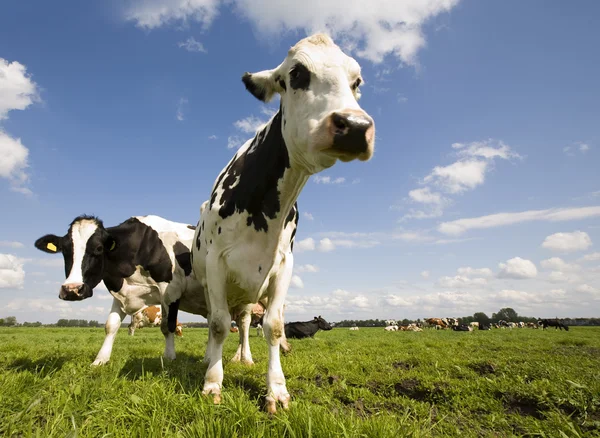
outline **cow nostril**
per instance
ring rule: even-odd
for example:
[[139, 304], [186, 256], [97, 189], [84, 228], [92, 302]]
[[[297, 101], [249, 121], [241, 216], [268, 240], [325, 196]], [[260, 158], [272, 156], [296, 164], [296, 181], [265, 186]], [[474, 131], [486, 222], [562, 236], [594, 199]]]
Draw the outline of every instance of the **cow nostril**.
[[333, 117], [333, 123], [336, 128], [340, 130], [344, 130], [348, 128], [348, 122], [346, 118], [338, 114], [334, 114]]

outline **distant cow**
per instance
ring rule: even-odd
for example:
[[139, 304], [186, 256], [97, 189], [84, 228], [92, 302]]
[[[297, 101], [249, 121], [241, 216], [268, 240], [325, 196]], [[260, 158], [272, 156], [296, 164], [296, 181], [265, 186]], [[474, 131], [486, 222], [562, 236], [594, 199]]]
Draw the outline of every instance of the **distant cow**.
[[358, 331], [359, 329], [359, 327], [355, 326], [350, 328], [349, 329], [349, 330], [354, 331]]
[[446, 328], [448, 324], [440, 318], [428, 318], [424, 321], [426, 322], [427, 326], [434, 327], [437, 329], [442, 328]]
[[556, 331], [557, 328], [562, 331], [563, 327], [567, 332], [569, 330], [568, 326], [567, 326], [557, 319], [542, 319], [538, 321], [538, 325], [539, 325], [543, 328], [541, 329], [545, 329], [548, 327], [554, 327]]
[[539, 328], [537, 323], [531, 322], [529, 322], [525, 325], [529, 328], [531, 328], [535, 329]]
[[328, 331], [332, 329], [331, 325], [320, 316], [317, 316], [312, 321], [300, 322], [294, 322], [285, 324], [284, 329], [286, 338], [291, 338], [300, 339], [308, 337], [313, 337], [319, 329]]
[[389, 332], [394, 331], [398, 331], [398, 326], [396, 325], [385, 326], [384, 330]]
[[459, 324], [461, 325], [456, 325], [452, 326], [452, 330], [457, 331], [473, 331], [473, 328], [469, 326], [464, 324]]
[[490, 330], [491, 328], [490, 326], [483, 323], [481, 323], [478, 325], [478, 329], [481, 330]]
[[[129, 330], [129, 334], [133, 336], [136, 329], [140, 329], [144, 327], [155, 326], [160, 326], [162, 321], [162, 315], [161, 306], [157, 305], [150, 306], [143, 309], [139, 312], [131, 316], [131, 322], [128, 328]], [[177, 336], [182, 337], [182, 326], [177, 320], [175, 334]]]
[[479, 328], [480, 324], [479, 322], [471, 322], [469, 325], [474, 329]]

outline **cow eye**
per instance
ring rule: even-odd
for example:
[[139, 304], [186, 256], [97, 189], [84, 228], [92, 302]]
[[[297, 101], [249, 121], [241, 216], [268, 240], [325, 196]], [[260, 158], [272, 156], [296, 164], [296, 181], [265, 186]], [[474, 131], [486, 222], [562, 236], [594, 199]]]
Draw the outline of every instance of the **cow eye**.
[[98, 245], [95, 249], [95, 253], [97, 254], [101, 254], [102, 253], [104, 249], [103, 245]]
[[290, 84], [291, 88], [295, 90], [299, 89], [306, 90], [309, 88], [311, 79], [311, 74], [307, 67], [300, 63], [296, 63], [292, 68], [289, 73], [290, 80]]

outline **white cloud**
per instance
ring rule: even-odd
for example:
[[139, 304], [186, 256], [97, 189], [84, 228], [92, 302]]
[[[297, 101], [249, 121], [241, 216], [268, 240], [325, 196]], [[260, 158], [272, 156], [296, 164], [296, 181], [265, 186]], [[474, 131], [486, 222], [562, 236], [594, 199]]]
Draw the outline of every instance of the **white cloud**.
[[558, 208], [542, 210], [533, 210], [515, 213], [500, 213], [473, 218], [461, 219], [440, 224], [437, 229], [442, 233], [450, 235], [460, 235], [472, 229], [484, 229], [497, 227], [519, 223], [534, 221], [544, 221], [555, 222], [585, 219], [600, 216], [600, 206], [590, 206], [592, 207], [569, 208]]
[[579, 280], [579, 277], [571, 273], [566, 273], [562, 271], [553, 271], [548, 275], [548, 280], [553, 283], [571, 283], [575, 282]]
[[0, 288], [9, 288], [22, 289], [24, 284], [25, 275], [25, 271], [23, 270], [24, 260], [12, 254], [4, 254], [0, 253]]
[[184, 106], [188, 103], [188, 99], [183, 97], [179, 99], [177, 109], [176, 116], [177, 120], [182, 121], [185, 119], [184, 114]]
[[558, 257], [552, 257], [552, 258], [541, 261], [540, 265], [545, 269], [550, 270], [568, 272], [580, 271], [581, 269], [580, 265], [572, 264], [568, 263]]
[[424, 178], [424, 183], [433, 183], [446, 191], [453, 194], [460, 193], [474, 188], [483, 183], [485, 179], [485, 175], [488, 165], [487, 161], [477, 160], [467, 160], [465, 161], [458, 161], [450, 165], [442, 167], [437, 165], [429, 175]]
[[320, 184], [341, 184], [345, 182], [345, 178], [344, 177], [340, 177], [333, 179], [330, 176], [326, 176], [314, 175], [312, 179], [315, 183]]
[[405, 64], [413, 65], [417, 64], [417, 52], [427, 45], [422, 28], [425, 23], [439, 15], [450, 11], [460, 0], [407, 0], [400, 2], [392, 0], [379, 0], [368, 9], [364, 9], [364, 3], [339, 0], [332, 0], [325, 2], [310, 0], [300, 3], [289, 0], [282, 0], [274, 3], [267, 0], [233, 0], [229, 2], [221, 2], [217, 0], [129, 0], [125, 13], [126, 19], [135, 21], [137, 26], [150, 29], [173, 23], [195, 21], [199, 22], [206, 28], [211, 24], [218, 13], [221, 4], [233, 4], [235, 11], [250, 21], [258, 34], [265, 38], [273, 38], [291, 31], [299, 30], [309, 33], [321, 30], [328, 30], [334, 38], [339, 38], [341, 45], [357, 55], [376, 63], [383, 62], [385, 55], [392, 55]]
[[314, 220], [314, 216], [310, 213], [308, 212], [304, 212], [303, 215], [304, 218], [311, 221]]
[[517, 303], [537, 303], [541, 302], [541, 298], [538, 296], [532, 293], [524, 291], [510, 290], [502, 290], [491, 297], [504, 302]]
[[178, 43], [178, 47], [183, 48], [188, 51], [190, 52], [207, 53], [207, 51], [201, 42], [198, 42], [194, 37], [190, 37], [184, 42], [180, 42]]
[[299, 241], [294, 245], [296, 252], [309, 251], [311, 251], [315, 249], [315, 242], [313, 238], [308, 238], [303, 240]]
[[250, 134], [254, 134], [268, 122], [254, 116], [250, 116], [243, 119], [234, 122], [234, 126], [242, 132]]
[[350, 292], [342, 289], [337, 289], [332, 292], [332, 294], [333, 296], [339, 298], [345, 298], [350, 296], [351, 294]]
[[334, 250], [335, 249], [335, 245], [333, 241], [328, 238], [324, 238], [320, 240], [319, 245], [319, 251], [324, 252], [329, 252]]
[[446, 276], [442, 277], [438, 280], [438, 285], [446, 288], [453, 289], [458, 289], [466, 287], [479, 287], [487, 285], [487, 280], [484, 278], [470, 278], [462, 275], [458, 275], [453, 277]]
[[7, 119], [9, 111], [16, 110], [24, 110], [39, 99], [37, 84], [31, 80], [31, 77], [27, 74], [25, 66], [16, 61], [9, 63], [5, 58], [0, 58], [0, 120]]
[[307, 264], [303, 265], [299, 265], [294, 268], [295, 272], [300, 273], [315, 273], [319, 271], [319, 268], [315, 265], [310, 264]]
[[520, 155], [511, 150], [510, 146], [501, 141], [497, 141], [490, 139], [486, 141], [472, 142], [467, 144], [457, 143], [452, 144], [452, 148], [458, 150], [457, 155], [465, 157], [478, 157], [486, 159], [500, 158], [503, 159], [508, 160], [512, 158], [522, 158]]
[[587, 284], [583, 284], [574, 289], [579, 293], [584, 293], [594, 295], [600, 295], [600, 291], [597, 289]]
[[413, 201], [426, 204], [440, 204], [443, 202], [443, 198], [440, 193], [432, 192], [428, 186], [424, 188], [411, 190], [409, 193], [409, 196]]
[[5, 308], [8, 310], [18, 312], [18, 311], [27, 312], [51, 314], [56, 316], [56, 319], [71, 317], [81, 317], [89, 320], [91, 315], [106, 315], [107, 308], [100, 306], [95, 306], [90, 304], [86, 305], [82, 303], [71, 303], [60, 300], [58, 298], [52, 299], [19, 298], [9, 301]]
[[227, 148], [230, 149], [237, 149], [244, 144], [245, 140], [239, 137], [240, 136], [229, 136], [227, 140]]
[[457, 272], [459, 275], [475, 277], [489, 277], [493, 276], [493, 272], [488, 268], [478, 268], [466, 267], [462, 267], [457, 270]]
[[588, 249], [592, 244], [591, 238], [589, 236], [586, 232], [578, 231], [568, 233], [556, 233], [547, 237], [542, 244], [542, 247], [555, 251], [562, 252], [569, 252], [580, 251]]
[[407, 242], [427, 242], [432, 240], [432, 237], [420, 231], [407, 231], [403, 232], [394, 233], [392, 236], [393, 239], [401, 240]]
[[24, 247], [24, 244], [20, 242], [12, 241], [0, 241], [0, 247], [6, 247], [15, 248], [20, 248]]
[[575, 156], [575, 153], [578, 151], [583, 154], [587, 153], [590, 149], [591, 148], [589, 144], [581, 142], [576, 142], [572, 144], [563, 148], [563, 151], [566, 155], [571, 156]]
[[302, 289], [304, 288], [304, 284], [301, 278], [297, 275], [293, 275], [291, 281], [291, 287], [297, 289]]
[[589, 151], [590, 147], [589, 145], [585, 143], [581, 143], [580, 145], [579, 143], [579, 148], [580, 152], [584, 153], [588, 151]]
[[535, 265], [532, 261], [520, 258], [521, 257], [516, 257], [509, 260], [505, 263], [499, 263], [500, 272], [498, 274], [498, 278], [525, 279], [529, 279], [537, 277], [537, 269]]
[[600, 261], [600, 252], [593, 252], [595, 253], [588, 254], [580, 258], [579, 260], [583, 262], [596, 261]]
[[425, 279], [428, 279], [430, 276], [430, 272], [426, 270], [420, 273], [420, 276]]
[[0, 128], [0, 156], [2, 156], [2, 160], [0, 160], [0, 177], [7, 178], [10, 182], [11, 190], [27, 194], [31, 194], [31, 190], [24, 186], [29, 181], [29, 176], [25, 171], [29, 167], [28, 160], [29, 150], [21, 143], [21, 139], [11, 137]]
[[370, 303], [369, 299], [365, 296], [361, 295], [353, 298], [349, 301], [350, 304], [359, 308], [366, 308], [370, 307]]
[[207, 138], [210, 140], [216, 140], [218, 137], [215, 135], [211, 135]]

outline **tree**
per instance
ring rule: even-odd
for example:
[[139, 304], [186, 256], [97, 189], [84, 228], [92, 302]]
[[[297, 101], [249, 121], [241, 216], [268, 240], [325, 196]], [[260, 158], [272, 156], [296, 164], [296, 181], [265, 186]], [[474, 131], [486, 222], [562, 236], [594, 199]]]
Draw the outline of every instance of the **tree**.
[[483, 312], [478, 312], [473, 315], [473, 320], [481, 324], [489, 325], [490, 321], [490, 318]]
[[496, 321], [504, 320], [508, 322], [516, 322], [518, 318], [518, 314], [517, 313], [514, 309], [510, 308], [503, 308], [497, 313], [492, 315], [492, 320]]
[[4, 325], [9, 326], [16, 326], [17, 324], [17, 320], [15, 316], [9, 316], [4, 319]]

